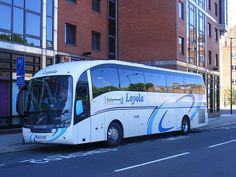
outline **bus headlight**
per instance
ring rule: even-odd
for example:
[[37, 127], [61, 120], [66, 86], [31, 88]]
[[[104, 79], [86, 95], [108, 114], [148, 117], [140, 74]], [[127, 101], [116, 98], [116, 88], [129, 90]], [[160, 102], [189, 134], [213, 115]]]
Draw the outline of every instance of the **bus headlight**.
[[71, 122], [71, 121], [72, 120], [69, 119], [65, 120], [62, 122], [61, 123], [58, 127], [65, 128], [70, 126]]

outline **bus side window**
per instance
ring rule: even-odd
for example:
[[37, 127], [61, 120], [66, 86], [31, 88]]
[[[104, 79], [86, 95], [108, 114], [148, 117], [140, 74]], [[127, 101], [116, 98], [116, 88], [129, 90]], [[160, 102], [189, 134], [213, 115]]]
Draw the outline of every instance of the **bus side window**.
[[[76, 87], [75, 103], [80, 100], [81, 101], [82, 101], [83, 112], [78, 115], [76, 115], [76, 109], [75, 112], [75, 117], [74, 124], [75, 124], [89, 117], [90, 113], [89, 93], [89, 89], [87, 76], [87, 72], [84, 72], [80, 77]], [[75, 105], [75, 110], [76, 108], [76, 103]]]

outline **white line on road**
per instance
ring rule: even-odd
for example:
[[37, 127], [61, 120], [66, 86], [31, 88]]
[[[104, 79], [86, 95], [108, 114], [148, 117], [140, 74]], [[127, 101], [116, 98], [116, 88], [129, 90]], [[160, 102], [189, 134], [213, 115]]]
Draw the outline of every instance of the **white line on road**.
[[236, 139], [229, 141], [217, 144], [209, 146], [208, 147], [208, 148], [212, 148], [220, 146], [231, 143], [236, 142]]
[[0, 164], [0, 167], [7, 165], [5, 164]]
[[114, 170], [114, 172], [119, 172], [135, 168], [151, 164], [167, 160], [182, 156], [189, 154], [190, 154], [190, 152], [187, 152], [183, 153], [167, 157], [151, 161], [135, 165], [120, 169]]

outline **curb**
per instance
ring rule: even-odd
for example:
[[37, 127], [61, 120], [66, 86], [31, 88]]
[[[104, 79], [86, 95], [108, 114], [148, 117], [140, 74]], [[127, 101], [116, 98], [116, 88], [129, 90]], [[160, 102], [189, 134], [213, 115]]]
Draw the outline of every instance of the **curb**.
[[12, 134], [21, 133], [22, 132], [22, 128], [15, 128], [13, 129], [4, 129], [0, 130], [0, 137], [1, 135]]

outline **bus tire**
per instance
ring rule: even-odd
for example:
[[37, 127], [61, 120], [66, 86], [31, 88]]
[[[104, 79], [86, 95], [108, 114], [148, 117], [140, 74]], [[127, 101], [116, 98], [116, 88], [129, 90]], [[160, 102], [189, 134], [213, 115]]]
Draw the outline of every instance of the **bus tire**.
[[123, 135], [122, 128], [120, 124], [116, 122], [112, 122], [109, 126], [107, 132], [107, 142], [106, 142], [109, 147], [116, 146], [121, 143], [122, 139], [123, 139]]
[[185, 116], [182, 120], [181, 127], [181, 134], [185, 135], [189, 134], [190, 130], [190, 122], [188, 118], [186, 117]]

